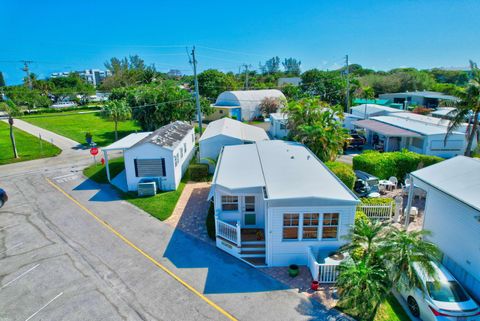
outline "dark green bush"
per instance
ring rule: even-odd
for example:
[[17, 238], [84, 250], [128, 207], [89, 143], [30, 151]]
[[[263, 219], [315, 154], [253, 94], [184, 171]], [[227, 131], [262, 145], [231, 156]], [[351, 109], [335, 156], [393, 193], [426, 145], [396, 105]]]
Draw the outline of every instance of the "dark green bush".
[[353, 189], [353, 188], [355, 181], [355, 174], [352, 168], [348, 165], [344, 163], [338, 162], [326, 162], [325, 165], [344, 183], [349, 189]]
[[193, 181], [207, 181], [208, 179], [209, 169], [208, 164], [191, 164], [189, 168], [190, 179]]
[[381, 179], [387, 179], [392, 176], [396, 177], [400, 180], [404, 180], [406, 175], [407, 174], [421, 168], [426, 167], [444, 160], [441, 157], [424, 155], [405, 150], [397, 152], [390, 152], [382, 153], [375, 151], [367, 151], [353, 158], [353, 169], [364, 171], [380, 178]]

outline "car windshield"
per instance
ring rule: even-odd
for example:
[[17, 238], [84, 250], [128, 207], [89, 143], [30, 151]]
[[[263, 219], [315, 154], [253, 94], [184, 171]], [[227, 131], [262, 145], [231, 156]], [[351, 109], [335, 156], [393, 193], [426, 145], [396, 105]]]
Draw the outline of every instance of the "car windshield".
[[371, 186], [375, 186], [379, 184], [379, 180], [376, 178], [372, 178], [368, 179], [368, 184]]
[[446, 283], [442, 283], [426, 282], [427, 289], [430, 296], [433, 300], [444, 302], [464, 302], [469, 300], [468, 296], [456, 281], [450, 281]]

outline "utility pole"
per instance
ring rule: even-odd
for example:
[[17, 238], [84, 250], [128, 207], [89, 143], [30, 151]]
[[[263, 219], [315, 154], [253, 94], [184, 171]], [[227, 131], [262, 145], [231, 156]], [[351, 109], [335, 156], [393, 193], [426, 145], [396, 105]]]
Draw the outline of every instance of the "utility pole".
[[245, 69], [245, 82], [244, 89], [247, 90], [249, 89], [248, 77], [249, 73], [249, 67], [253, 67], [250, 65], [244, 64], [242, 65]]
[[29, 64], [33, 62], [31, 61], [23, 60], [24, 66], [22, 69], [26, 74], [27, 79], [29, 88], [31, 91], [33, 87], [32, 82], [30, 77]]
[[346, 112], [349, 113], [350, 113], [350, 90], [349, 71], [349, 58], [348, 53], [345, 57], [346, 69], [346, 83], [347, 81], [346, 90]]
[[200, 102], [199, 95], [199, 88], [197, 74], [197, 62], [195, 56], [195, 46], [193, 46], [191, 53], [191, 58], [189, 62], [193, 65], [194, 79], [195, 92], [196, 104], [197, 114], [198, 120], [199, 130], [200, 136], [202, 133], [202, 119]]

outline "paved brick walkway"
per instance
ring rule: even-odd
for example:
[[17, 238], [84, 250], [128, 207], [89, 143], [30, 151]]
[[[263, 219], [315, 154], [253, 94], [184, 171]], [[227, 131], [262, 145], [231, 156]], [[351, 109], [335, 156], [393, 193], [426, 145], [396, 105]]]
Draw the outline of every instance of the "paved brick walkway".
[[188, 182], [183, 191], [170, 218], [169, 218], [164, 222], [182, 231], [206, 242], [210, 243], [214, 243], [208, 236], [205, 223], [209, 207], [209, 203], [207, 199], [210, 188], [210, 183], [204, 182]]

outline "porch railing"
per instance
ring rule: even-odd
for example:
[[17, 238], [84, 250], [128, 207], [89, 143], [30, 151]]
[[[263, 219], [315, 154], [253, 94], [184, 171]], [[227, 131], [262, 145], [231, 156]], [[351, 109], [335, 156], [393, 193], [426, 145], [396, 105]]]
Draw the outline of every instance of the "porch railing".
[[221, 220], [217, 217], [215, 218], [216, 226], [216, 235], [221, 237], [235, 244], [239, 247], [241, 246], [241, 229], [239, 220], [235, 225], [225, 222]]
[[363, 211], [370, 219], [379, 220], [383, 221], [392, 219], [393, 215], [393, 201], [392, 203], [383, 205], [370, 205], [362, 204], [358, 205], [357, 209]]
[[312, 278], [320, 283], [335, 283], [339, 273], [338, 269], [339, 265], [325, 264], [321, 264], [317, 262], [317, 256], [313, 248], [309, 246], [308, 253], [308, 267], [312, 275]]

